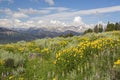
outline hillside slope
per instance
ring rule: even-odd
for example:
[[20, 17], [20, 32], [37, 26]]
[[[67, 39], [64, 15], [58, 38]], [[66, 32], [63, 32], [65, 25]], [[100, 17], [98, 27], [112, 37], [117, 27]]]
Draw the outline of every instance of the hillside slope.
[[120, 31], [114, 31], [112, 32], [107, 32], [101, 33], [95, 34], [97, 33], [91, 33], [81, 36], [77, 36], [65, 38], [60, 37], [52, 38], [39, 39], [31, 41], [26, 42], [22, 41], [15, 43], [0, 45], [0, 74], [3, 74], [7, 76], [0, 76], [0, 78], [17, 80], [21, 79], [28, 80], [35, 80], [33, 79], [40, 80], [80, 80], [78, 79], [85, 80], [119, 80], [120, 78]]

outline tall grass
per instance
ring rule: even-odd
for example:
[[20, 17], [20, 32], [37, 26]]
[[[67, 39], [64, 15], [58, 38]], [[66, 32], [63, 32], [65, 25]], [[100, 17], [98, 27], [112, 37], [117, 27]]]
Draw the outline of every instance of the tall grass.
[[[39, 39], [34, 41], [28, 42], [23, 41], [12, 44], [8, 44], [0, 45], [0, 77], [1, 79], [12, 80], [59, 80], [119, 80], [120, 78], [120, 63], [118, 62], [116, 63], [114, 62], [119, 61], [120, 57], [120, 32], [118, 31], [114, 31], [112, 32], [100, 33], [96, 34], [94, 33], [88, 34], [81, 36], [77, 36], [66, 38], [58, 38], [60, 37], [55, 38]], [[13, 64], [13, 67], [9, 66], [9, 64]]]

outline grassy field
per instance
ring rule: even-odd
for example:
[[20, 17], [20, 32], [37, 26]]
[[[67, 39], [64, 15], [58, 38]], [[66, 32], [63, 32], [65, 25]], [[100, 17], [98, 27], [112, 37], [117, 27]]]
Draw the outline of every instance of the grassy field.
[[81, 36], [77, 36], [66, 38], [59, 38], [61, 37], [54, 38], [40, 39], [29, 42], [22, 41], [20, 42], [8, 44], [0, 45], [0, 76], [1, 80], [120, 80], [120, 32], [118, 31], [112, 31], [114, 32], [97, 33], [99, 34], [92, 33]]

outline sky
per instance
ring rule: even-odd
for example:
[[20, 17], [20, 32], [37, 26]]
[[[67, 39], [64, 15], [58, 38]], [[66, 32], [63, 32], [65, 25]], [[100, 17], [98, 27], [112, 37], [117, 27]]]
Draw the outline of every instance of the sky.
[[120, 0], [0, 0], [0, 26], [5, 27], [11, 28], [12, 27], [16, 28], [20, 28], [39, 27], [46, 27], [50, 26], [54, 27], [59, 26], [83, 26], [90, 27], [95, 24], [101, 23], [102, 24], [107, 24], [109, 20], [109, 22], [119, 22], [120, 20]]

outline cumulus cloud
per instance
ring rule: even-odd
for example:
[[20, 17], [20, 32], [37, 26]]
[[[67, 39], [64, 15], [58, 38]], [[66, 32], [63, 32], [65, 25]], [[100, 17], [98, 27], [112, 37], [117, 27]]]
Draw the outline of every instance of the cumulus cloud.
[[57, 20], [50, 20], [50, 24], [53, 26], [62, 26], [60, 27], [65, 26], [67, 25], [67, 24], [61, 21]]
[[[68, 8], [60, 7], [51, 7], [38, 10], [30, 8], [31, 9], [23, 9], [19, 8], [18, 11], [12, 11], [9, 9], [3, 9], [5, 10], [0, 9], [0, 13], [4, 13], [9, 16], [10, 16], [10, 17], [6, 19], [6, 16], [5, 19], [0, 19], [0, 26], [8, 26], [8, 27], [12, 26], [21, 27], [19, 26], [30, 27], [46, 27], [50, 26], [55, 27], [55, 28], [59, 26], [59, 27], [64, 26], [78, 26], [77, 29], [84, 30], [91, 27], [92, 26], [93, 26], [92, 24], [90, 25], [84, 23], [81, 17], [81, 15], [90, 15], [105, 13], [115, 12], [119, 12], [120, 10], [120, 6], [114, 6], [110, 7], [101, 8], [93, 9], [86, 10], [74, 11], [69, 11], [69, 9]], [[21, 19], [25, 19], [23, 18], [27, 18], [25, 20], [27, 21], [18, 20]], [[56, 11], [55, 13], [51, 11]], [[33, 14], [32, 16], [29, 14]], [[13, 19], [13, 21], [10, 20]], [[40, 15], [43, 14], [42, 16]], [[37, 13], [37, 17], [36, 15]], [[62, 12], [59, 12], [60, 11]]]
[[11, 15], [13, 12], [8, 8], [4, 8], [6, 9], [0, 9], [0, 13], [6, 14], [7, 15]]
[[42, 20], [38, 20], [38, 24], [40, 24], [44, 22]]
[[23, 22], [20, 22], [22, 21], [18, 19], [14, 19], [13, 22], [13, 27], [18, 28], [19, 28], [23, 26]]
[[54, 1], [52, 0], [45, 0], [45, 2], [46, 2], [50, 5], [54, 5]]
[[[31, 14], [35, 17], [29, 17], [33, 19], [33, 20], [37, 19], [46, 20], [50, 19], [55, 20], [64, 20], [62, 21], [66, 20], [70, 20], [74, 17], [76, 16], [87, 15], [92, 15], [104, 13], [116, 12], [120, 11], [120, 6], [113, 6], [111, 7], [99, 8], [95, 9], [83, 10], [77, 11], [73, 11], [70, 9], [63, 7], [52, 7], [44, 8], [39, 10], [30, 8], [28, 9], [24, 9], [18, 8], [18, 11], [11, 11], [10, 9], [0, 10], [0, 12], [5, 12], [3, 13], [8, 14], [9, 12], [9, 16], [13, 15], [15, 17], [20, 17], [25, 18], [29, 16]], [[59, 12], [60, 11], [62, 12]]]
[[0, 19], [0, 26], [4, 27], [8, 27], [8, 28], [12, 27], [12, 23], [13, 24], [11, 20], [7, 19]]
[[15, 19], [18, 18], [28, 18], [29, 16], [28, 15], [23, 13], [24, 12], [16, 11], [12, 11], [11, 9], [7, 8], [3, 9], [0, 9], [0, 14], [5, 14], [5, 17], [10, 18], [14, 19], [13, 18]]
[[82, 18], [80, 16], [76, 16], [78, 17], [75, 17], [73, 21], [74, 23], [74, 24], [78, 25], [83, 24]]
[[29, 16], [24, 14], [25, 13], [17, 13], [17, 12], [13, 14], [13, 17], [16, 18], [27, 18]]
[[73, 21], [70, 25], [76, 26], [78, 32], [82, 32], [87, 29], [89, 28], [93, 28], [95, 26], [92, 24], [87, 24], [83, 22], [82, 17], [78, 16], [74, 17]]
[[86, 24], [83, 22], [81, 17], [80, 16], [76, 16], [70, 23], [67, 23], [63, 21], [55, 20], [49, 20], [45, 21], [41, 20], [32, 20], [22, 21], [19, 19], [12, 19], [14, 20], [6, 19], [0, 19], [0, 26], [5, 26], [3, 27], [12, 28], [10, 27], [15, 28], [28, 28], [32, 27], [37, 28], [43, 28], [47, 30], [54, 31], [63, 31], [70, 30], [78, 32], [82, 32], [87, 29], [93, 26], [94, 25], [90, 25]]

